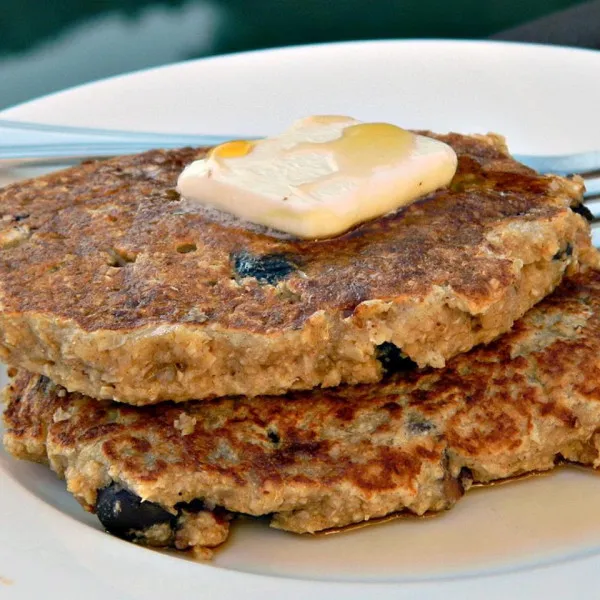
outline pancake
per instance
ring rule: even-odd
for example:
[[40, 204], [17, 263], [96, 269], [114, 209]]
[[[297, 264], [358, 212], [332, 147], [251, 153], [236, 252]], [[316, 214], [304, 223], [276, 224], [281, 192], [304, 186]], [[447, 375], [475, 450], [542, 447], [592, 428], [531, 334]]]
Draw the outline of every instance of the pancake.
[[499, 136], [436, 136], [453, 146], [459, 156], [459, 167], [451, 186], [391, 215], [362, 224], [339, 238], [317, 241], [281, 239], [228, 220], [181, 200], [174, 188], [180, 170], [204, 151], [191, 149], [159, 151], [88, 164], [1, 189], [0, 274], [0, 358], [9, 364], [46, 376], [69, 390], [137, 405], [234, 395], [280, 394], [292, 390], [380, 381], [385, 371], [379, 358], [383, 344], [391, 344], [420, 366], [442, 367], [448, 358], [498, 336], [558, 284], [566, 272], [576, 273], [581, 256], [591, 251], [588, 223], [571, 209], [580, 203], [583, 187], [581, 181], [541, 176], [512, 160]]
[[562, 460], [597, 467], [600, 461], [600, 272], [589, 272], [569, 280], [515, 324], [513, 330], [496, 342], [451, 359], [444, 369], [411, 369], [406, 361], [395, 364], [398, 371], [382, 383], [298, 392], [282, 397], [232, 398], [182, 404], [168, 403], [139, 408], [71, 393], [42, 376], [19, 371], [6, 391], [5, 446], [16, 457], [46, 463], [67, 482], [68, 489], [87, 510], [95, 511], [111, 533], [139, 542], [183, 548], [212, 546], [226, 538], [230, 519], [237, 514], [269, 517], [272, 527], [302, 534], [352, 524], [402, 511], [419, 515], [451, 508], [473, 483], [487, 483], [528, 473], [550, 470]]

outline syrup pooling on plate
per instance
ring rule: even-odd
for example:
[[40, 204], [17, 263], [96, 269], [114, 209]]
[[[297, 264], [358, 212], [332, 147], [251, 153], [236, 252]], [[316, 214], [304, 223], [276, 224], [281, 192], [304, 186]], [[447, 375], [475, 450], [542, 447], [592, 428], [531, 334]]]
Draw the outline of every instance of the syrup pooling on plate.
[[215, 148], [205, 157], [188, 165], [179, 178], [178, 187], [182, 196], [199, 207], [213, 207], [251, 223], [306, 239], [334, 237], [361, 223], [398, 209], [449, 183], [455, 173], [457, 161], [456, 154], [449, 146], [437, 140], [414, 134], [389, 123], [362, 123], [349, 117], [331, 116], [313, 116], [298, 121], [281, 135], [253, 142], [244, 140], [231, 141]]

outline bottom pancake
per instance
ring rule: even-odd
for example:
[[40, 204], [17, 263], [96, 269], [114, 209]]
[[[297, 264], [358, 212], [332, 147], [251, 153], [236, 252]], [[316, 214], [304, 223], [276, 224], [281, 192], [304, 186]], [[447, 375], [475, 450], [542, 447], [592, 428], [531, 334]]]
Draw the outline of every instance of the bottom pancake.
[[600, 315], [600, 273], [590, 272], [568, 281], [514, 325], [513, 330], [496, 342], [452, 359], [444, 369], [416, 370], [389, 347], [386, 366], [400, 369], [382, 384], [300, 392], [286, 397], [240, 398], [178, 404], [165, 403], [144, 408], [99, 401], [66, 390], [42, 376], [18, 371], [5, 393], [5, 447], [17, 457], [46, 463], [67, 482], [68, 489], [87, 510], [95, 511], [107, 530], [123, 538], [151, 545], [195, 549], [200, 553], [225, 541], [233, 515], [268, 516], [273, 527], [299, 533], [313, 532], [374, 519], [402, 510], [419, 515], [452, 507], [472, 483], [483, 483], [549, 469], [562, 460], [593, 466], [600, 466]]

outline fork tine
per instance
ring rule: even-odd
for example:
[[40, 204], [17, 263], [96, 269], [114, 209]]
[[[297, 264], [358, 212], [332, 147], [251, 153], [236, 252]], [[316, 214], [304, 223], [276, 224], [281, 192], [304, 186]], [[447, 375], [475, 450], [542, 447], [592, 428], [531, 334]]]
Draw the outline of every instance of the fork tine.
[[564, 175], [577, 174], [590, 177], [600, 176], [600, 151], [591, 151], [589, 152], [580, 153], [569, 155], [545, 156], [513, 155], [515, 159], [532, 168], [542, 173], [551, 173], [559, 175]]
[[596, 178], [594, 179], [585, 179], [585, 183], [586, 191], [584, 195], [585, 199], [596, 197], [600, 194], [600, 178]]
[[[595, 209], [598, 214], [600, 215], [600, 194], [593, 194], [595, 195], [584, 196], [584, 201], [585, 205], [589, 207], [593, 206], [597, 207]], [[592, 210], [591, 207], [590, 210]]]
[[586, 207], [590, 210], [595, 217], [599, 217], [600, 215], [600, 197], [596, 197], [589, 200], [586, 199], [584, 203]]
[[[156, 143], [158, 148], [164, 142], [177, 142], [183, 145], [201, 145], [208, 144], [207, 140], [213, 139], [213, 143], [220, 143], [220, 140], [227, 140], [238, 139], [233, 135], [209, 134], [190, 134], [155, 132], [149, 132], [125, 130], [115, 130], [99, 128], [78, 127], [12, 120], [0, 118], [0, 129], [4, 129], [64, 135], [69, 136], [81, 136], [88, 139], [119, 138], [124, 140]], [[257, 136], [243, 135], [244, 139], [257, 139]], [[201, 144], [197, 143], [200, 138]]]

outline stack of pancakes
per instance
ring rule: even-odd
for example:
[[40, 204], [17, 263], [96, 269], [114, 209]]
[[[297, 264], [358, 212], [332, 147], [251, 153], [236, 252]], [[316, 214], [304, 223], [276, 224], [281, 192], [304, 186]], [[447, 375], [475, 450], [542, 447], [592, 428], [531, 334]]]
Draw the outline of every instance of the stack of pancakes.
[[580, 180], [540, 175], [512, 160], [500, 136], [433, 135], [454, 147], [460, 162], [452, 184], [393, 214], [363, 224], [335, 239], [312, 241], [276, 238], [194, 207], [174, 191], [178, 175], [202, 150], [157, 151], [85, 165], [0, 189], [0, 358], [10, 365], [11, 383], [5, 392], [5, 447], [17, 457], [49, 464], [85, 509], [95, 512], [108, 532], [141, 543], [195, 550], [202, 557], [225, 540], [235, 515], [268, 516], [273, 527], [301, 533], [340, 527], [404, 510], [417, 514], [450, 508], [471, 485], [552, 468], [560, 459], [590, 465], [600, 462], [598, 430], [600, 426], [600, 276], [596, 251], [592, 248]]

